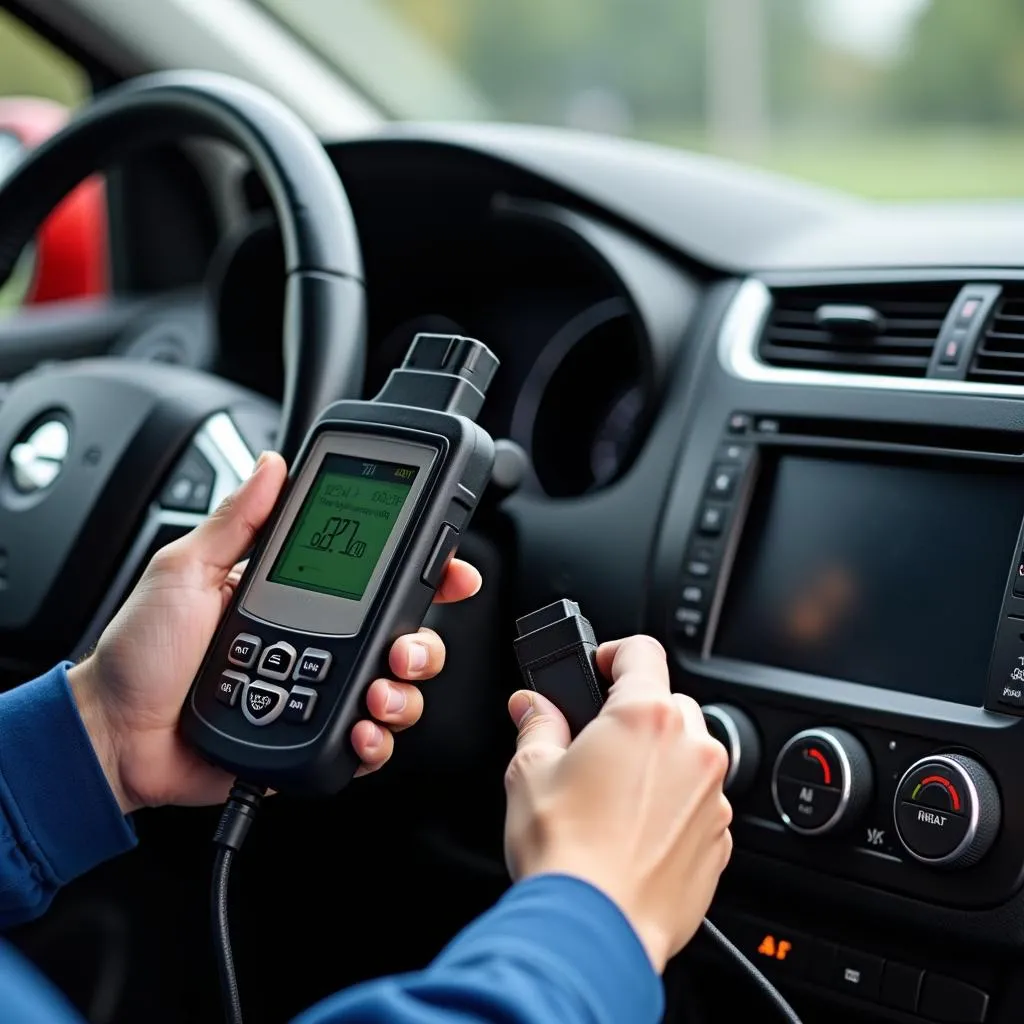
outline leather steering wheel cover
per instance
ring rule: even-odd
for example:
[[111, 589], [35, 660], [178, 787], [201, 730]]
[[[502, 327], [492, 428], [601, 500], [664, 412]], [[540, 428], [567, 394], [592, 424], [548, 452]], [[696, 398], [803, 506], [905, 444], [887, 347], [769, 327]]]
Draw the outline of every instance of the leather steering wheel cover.
[[365, 302], [361, 253], [352, 209], [333, 164], [313, 132], [280, 101], [248, 83], [211, 72], [165, 72], [136, 78], [99, 96], [61, 130], [28, 155], [0, 185], [0, 284], [8, 278], [21, 252], [53, 207], [81, 180], [144, 147], [189, 136], [214, 137], [235, 145], [248, 157], [267, 188], [281, 228], [287, 276], [287, 305], [284, 326], [284, 403], [278, 447], [286, 457], [293, 456], [316, 413], [335, 399], [360, 395], [365, 362]]

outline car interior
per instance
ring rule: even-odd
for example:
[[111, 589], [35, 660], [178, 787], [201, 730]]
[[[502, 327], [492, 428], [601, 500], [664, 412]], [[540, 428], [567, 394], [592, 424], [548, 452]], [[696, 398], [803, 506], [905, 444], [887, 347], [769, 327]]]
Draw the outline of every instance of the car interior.
[[[1020, 759], [1024, 685], [1024, 207], [1012, 202], [879, 202], [670, 147], [529, 124], [387, 122], [340, 137], [314, 133], [287, 105], [237, 78], [189, 68], [135, 78], [27, 4], [11, 12], [87, 67], [94, 93], [68, 123], [23, 141], [0, 182], [0, 279], [34, 273], [36, 293], [0, 320], [0, 684], [6, 689], [88, 651], [157, 548], [197, 525], [272, 446], [292, 458], [319, 411], [331, 401], [376, 395], [419, 332], [479, 338], [502, 361], [478, 421], [524, 471], [495, 476], [458, 551], [486, 581], [475, 599], [428, 614], [448, 645], [447, 667], [428, 688], [424, 720], [398, 740], [391, 764], [329, 799], [268, 799], [232, 877], [232, 937], [248, 1021], [281, 1022], [345, 985], [422, 966], [510, 885], [502, 855], [503, 773], [515, 741], [504, 705], [521, 680], [512, 645], [517, 617], [563, 597], [577, 601], [600, 641], [646, 631], [665, 645], [675, 689], [693, 695], [728, 754], [735, 851], [708, 916], [811, 1022], [1016, 1022], [1024, 1018], [1024, 777]], [[9, 935], [94, 1024], [221, 1020], [207, 901], [217, 809], [157, 808], [135, 814], [138, 848], [67, 885], [46, 914]], [[668, 1023], [773, 1019], [761, 993], [700, 936], [665, 973]], [[108, 268], [105, 281], [59, 269], [61, 252]]]

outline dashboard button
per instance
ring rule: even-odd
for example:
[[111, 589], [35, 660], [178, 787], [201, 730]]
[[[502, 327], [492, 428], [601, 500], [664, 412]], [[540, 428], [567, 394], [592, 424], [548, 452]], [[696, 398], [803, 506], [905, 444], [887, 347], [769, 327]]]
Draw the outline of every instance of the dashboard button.
[[831, 983], [831, 988], [865, 1000], [876, 1001], [879, 995], [884, 961], [878, 957], [839, 946], [833, 965]]
[[944, 366], [952, 366], [958, 363], [967, 340], [967, 331], [960, 329], [955, 329], [942, 344], [939, 363]]
[[293, 679], [317, 683], [321, 682], [325, 677], [330, 667], [332, 659], [331, 653], [322, 649], [306, 648], [299, 659], [294, 671]]
[[730, 434], [743, 434], [747, 432], [751, 425], [751, 417], [743, 413], [734, 413], [729, 418], [727, 424], [727, 429]]
[[707, 704], [701, 708], [709, 734], [724, 746], [729, 756], [729, 763], [722, 789], [734, 798], [750, 788], [756, 777], [761, 760], [761, 744], [759, 734], [751, 717], [736, 707], [726, 704]]
[[687, 574], [696, 578], [706, 578], [710, 576], [711, 572], [711, 564], [707, 561], [699, 559], [694, 559], [687, 562], [686, 567]]
[[284, 710], [288, 692], [281, 687], [261, 680], [257, 680], [246, 685], [242, 700], [242, 710], [245, 717], [251, 724], [258, 726], [268, 725], [277, 719]]
[[700, 606], [704, 603], [706, 591], [704, 587], [696, 584], [690, 584], [683, 587], [681, 594], [681, 602], [688, 605]]
[[982, 990], [966, 983], [929, 972], [925, 976], [921, 992], [918, 1011], [921, 1016], [948, 1024], [982, 1024], [986, 1017], [989, 1000], [988, 994]]
[[883, 1005], [910, 1013], [917, 1012], [918, 1000], [924, 974], [923, 970], [887, 960], [883, 972], [879, 1000]]
[[217, 700], [229, 707], [234, 707], [237, 702], [238, 696], [242, 689], [249, 681], [247, 676], [241, 673], [232, 671], [224, 671], [217, 683]]
[[776, 795], [777, 803], [786, 823], [801, 830], [817, 830], [828, 824], [838, 810], [842, 794], [839, 789], [826, 787], [787, 778], [779, 778], [776, 783]]
[[870, 758], [860, 741], [845, 730], [830, 727], [808, 729], [796, 734], [784, 745], [776, 759], [772, 775], [772, 793], [776, 808], [784, 824], [799, 833], [808, 835], [828, 832], [840, 825], [846, 827], [856, 823], [870, 800], [873, 785], [873, 775]]
[[725, 510], [722, 506], [712, 505], [706, 505], [701, 512], [699, 526], [700, 533], [709, 536], [717, 536], [723, 531], [725, 520]]
[[937, 810], [908, 801], [904, 801], [899, 804], [896, 817], [899, 834], [905, 845], [921, 858], [928, 860], [939, 860], [952, 853], [963, 842], [968, 830], [968, 820], [959, 814]]
[[270, 678], [283, 680], [287, 678], [291, 671], [296, 659], [296, 650], [292, 645], [285, 642], [278, 642], [267, 648], [260, 659], [258, 671], [260, 675], [264, 675]]
[[262, 645], [261, 639], [254, 635], [242, 633], [235, 637], [229, 649], [228, 658], [229, 662], [240, 667], [249, 668], [254, 664]]
[[898, 837], [909, 853], [922, 862], [941, 867], [968, 867], [980, 860], [992, 845], [1000, 824], [1001, 806], [995, 782], [984, 767], [973, 759], [960, 754], [940, 754], [921, 759], [909, 768], [897, 786], [894, 811]]

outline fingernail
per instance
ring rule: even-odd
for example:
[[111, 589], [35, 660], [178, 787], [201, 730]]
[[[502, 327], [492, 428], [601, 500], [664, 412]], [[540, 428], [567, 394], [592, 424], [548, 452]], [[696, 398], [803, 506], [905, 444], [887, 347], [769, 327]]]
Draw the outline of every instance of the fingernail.
[[368, 735], [366, 741], [366, 745], [371, 749], [380, 746], [384, 740], [384, 734], [382, 728], [375, 723], [371, 723], [371, 730]]
[[525, 722], [534, 711], [533, 701], [531, 695], [524, 691], [518, 691], [510, 697], [509, 706], [509, 712], [517, 728], [521, 728]]
[[254, 465], [253, 473], [254, 475], [269, 458], [271, 453], [264, 449], [259, 455]]
[[386, 711], [389, 713], [399, 713], [406, 707], [407, 699], [405, 692], [401, 688], [390, 685], [386, 705]]
[[429, 657], [429, 653], [425, 645], [414, 641], [409, 646], [407, 664], [408, 672], [418, 672], [424, 669], [427, 665]]

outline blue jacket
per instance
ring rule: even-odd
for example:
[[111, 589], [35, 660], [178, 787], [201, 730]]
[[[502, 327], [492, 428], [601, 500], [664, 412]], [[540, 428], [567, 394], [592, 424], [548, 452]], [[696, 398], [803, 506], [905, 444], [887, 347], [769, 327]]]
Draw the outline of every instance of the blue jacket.
[[[305, 1012], [294, 1024], [476, 1024], [483, 1021], [505, 1024], [644, 1024], [659, 1021], [663, 1007], [662, 986], [628, 921], [611, 901], [588, 883], [551, 874], [514, 885], [492, 909], [468, 927], [423, 971], [369, 982], [334, 995]], [[110, 791], [73, 702], [63, 665], [38, 679], [0, 695], [0, 926], [14, 925], [44, 913], [59, 886], [134, 845], [135, 838]], [[10, 947], [0, 942], [0, 1018], [7, 1024], [70, 1024], [78, 1019], [65, 1000]]]

